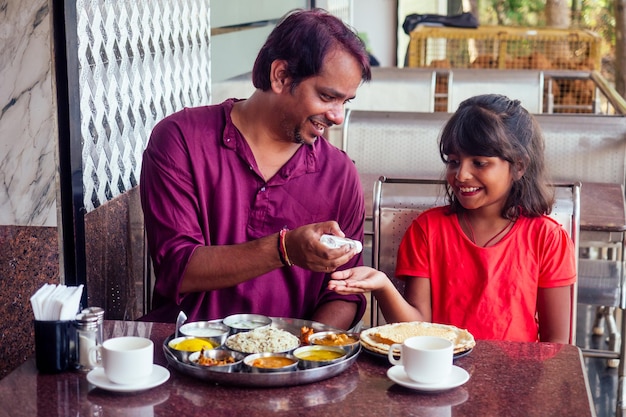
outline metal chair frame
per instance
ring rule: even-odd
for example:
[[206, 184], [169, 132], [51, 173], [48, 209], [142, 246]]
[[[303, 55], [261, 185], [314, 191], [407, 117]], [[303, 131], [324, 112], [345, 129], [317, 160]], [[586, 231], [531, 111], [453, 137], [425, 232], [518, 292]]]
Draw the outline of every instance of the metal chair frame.
[[[373, 267], [387, 274], [399, 290], [403, 292], [404, 286], [402, 282], [394, 277], [397, 252], [398, 247], [405, 232], [413, 219], [426, 209], [447, 204], [445, 197], [444, 181], [428, 179], [390, 178], [382, 176], [375, 183], [373, 201], [373, 237], [372, 263]], [[552, 214], [563, 226], [568, 232], [575, 246], [575, 253], [578, 254], [578, 248], [580, 217], [580, 182], [555, 184], [556, 196], [556, 202], [553, 208]], [[577, 293], [577, 283], [572, 288], [572, 297], [570, 325], [570, 343], [575, 344]], [[384, 320], [375, 297], [371, 294], [371, 320], [372, 326], [381, 325]]]

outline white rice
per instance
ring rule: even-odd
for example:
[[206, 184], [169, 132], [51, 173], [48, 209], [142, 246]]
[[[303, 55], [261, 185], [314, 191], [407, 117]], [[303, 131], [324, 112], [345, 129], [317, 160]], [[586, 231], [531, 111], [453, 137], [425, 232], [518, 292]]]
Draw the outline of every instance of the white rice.
[[269, 352], [273, 353], [289, 351], [299, 346], [300, 342], [299, 338], [287, 331], [272, 327], [265, 327], [246, 332], [238, 333], [229, 337], [226, 342], [227, 347], [234, 350], [246, 353], [260, 353]]

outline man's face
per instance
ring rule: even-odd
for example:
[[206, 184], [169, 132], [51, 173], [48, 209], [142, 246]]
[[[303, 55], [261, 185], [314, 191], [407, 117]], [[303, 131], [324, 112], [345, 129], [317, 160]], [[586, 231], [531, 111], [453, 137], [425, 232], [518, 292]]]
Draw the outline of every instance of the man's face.
[[313, 144], [318, 137], [324, 134], [325, 130], [332, 126], [341, 124], [344, 119], [344, 104], [355, 97], [357, 88], [361, 83], [362, 77], [361, 68], [356, 59], [342, 49], [338, 49], [328, 54], [321, 71], [318, 75], [305, 79], [292, 90], [289, 77], [286, 86], [281, 94], [282, 99], [281, 104], [282, 113], [281, 126], [289, 140], [298, 143]]

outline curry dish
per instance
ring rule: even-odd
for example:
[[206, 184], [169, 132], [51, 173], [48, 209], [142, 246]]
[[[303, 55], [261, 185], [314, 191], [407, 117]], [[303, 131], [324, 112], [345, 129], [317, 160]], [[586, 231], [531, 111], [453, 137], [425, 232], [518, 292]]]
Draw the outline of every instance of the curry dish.
[[265, 357], [256, 359], [257, 360], [252, 361], [251, 366], [259, 368], [269, 368], [274, 369], [289, 366], [295, 363], [294, 360], [286, 357], [276, 356]]
[[231, 356], [229, 356], [223, 359], [216, 359], [204, 356], [203, 351], [202, 353], [199, 357], [197, 363], [198, 365], [207, 366], [221, 366], [228, 365], [234, 363], [235, 363], [235, 358]]
[[332, 350], [325, 350], [319, 349], [321, 350], [311, 350], [299, 353], [297, 356], [300, 359], [310, 361], [331, 361], [343, 357], [344, 353]]
[[332, 346], [343, 346], [352, 344], [357, 342], [357, 339], [348, 335], [344, 333], [340, 333], [336, 334], [332, 333], [320, 338], [316, 338], [313, 343], [317, 345]]

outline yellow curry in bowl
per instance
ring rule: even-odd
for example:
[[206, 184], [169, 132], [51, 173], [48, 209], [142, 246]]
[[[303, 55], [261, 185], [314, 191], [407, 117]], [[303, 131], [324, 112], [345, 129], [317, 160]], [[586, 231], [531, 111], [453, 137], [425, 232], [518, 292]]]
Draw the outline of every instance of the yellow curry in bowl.
[[203, 349], [208, 350], [212, 349], [216, 347], [210, 340], [200, 338], [192, 337], [185, 337], [183, 338], [175, 339], [170, 342], [170, 347], [176, 350], [190, 352], [195, 352], [199, 351]]
[[297, 349], [293, 352], [294, 356], [299, 359], [298, 366], [302, 369], [307, 369], [316, 368], [333, 364], [338, 362], [345, 358], [347, 354], [343, 348], [334, 346], [321, 346], [311, 345], [309, 346], [304, 346]]

